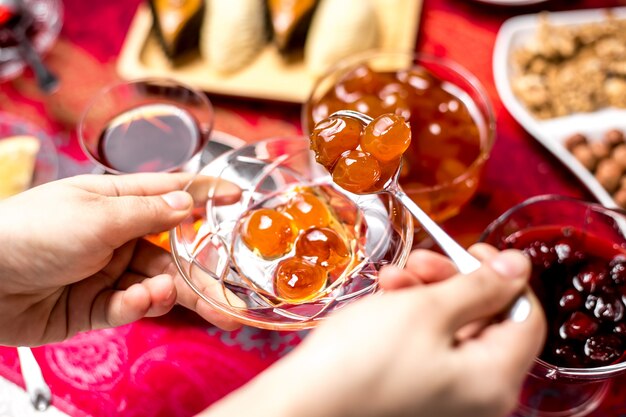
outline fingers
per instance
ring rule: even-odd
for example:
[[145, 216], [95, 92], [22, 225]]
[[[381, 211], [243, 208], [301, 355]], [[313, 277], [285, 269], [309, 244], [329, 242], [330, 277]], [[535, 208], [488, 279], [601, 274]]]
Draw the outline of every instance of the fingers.
[[423, 284], [422, 282], [416, 274], [408, 269], [404, 269], [393, 265], [387, 265], [382, 268], [378, 274], [379, 284], [381, 289], [387, 291], [396, 290], [410, 286]]
[[[449, 258], [441, 254], [429, 250], [417, 249], [410, 254], [405, 269], [389, 266], [382, 269], [379, 275], [380, 285], [383, 290], [395, 290], [418, 284], [438, 282], [449, 278], [458, 273], [457, 268]], [[491, 246], [483, 243], [479, 243], [472, 246], [468, 251], [480, 260], [494, 257], [499, 251]]]
[[110, 197], [103, 200], [103, 211], [98, 214], [99, 228], [106, 232], [101, 234], [101, 239], [111, 247], [116, 248], [131, 240], [150, 234], [159, 233], [171, 229], [181, 222], [190, 212], [192, 205], [191, 195], [183, 191], [173, 191], [162, 196], [130, 196]]
[[380, 287], [384, 290], [395, 290], [415, 285], [440, 281], [450, 277], [458, 272], [455, 266], [448, 258], [443, 255], [427, 250], [418, 249], [412, 252], [409, 256], [405, 270], [394, 266], [387, 266], [380, 271], [379, 276]]
[[[177, 303], [189, 309], [194, 311], [207, 321], [225, 330], [234, 330], [242, 326], [240, 323], [228, 316], [214, 309], [198, 296], [189, 286], [179, 274], [177, 269], [172, 260], [170, 253], [144, 240], [140, 240], [135, 251], [135, 255], [129, 267], [133, 271], [141, 275], [151, 276], [164, 273], [175, 277], [175, 283], [177, 291]], [[218, 282], [211, 278], [204, 281], [205, 285], [202, 290], [204, 294], [215, 299], [226, 303], [225, 294]]]
[[189, 173], [138, 173], [140, 174], [116, 175], [82, 175], [69, 178], [65, 180], [69, 183], [82, 189], [106, 196], [116, 196], [133, 195], [150, 196], [163, 194], [173, 191], [182, 189], [193, 179], [193, 174]]
[[[121, 326], [135, 321], [144, 317], [159, 316], [169, 312], [176, 302], [176, 289], [172, 277], [167, 275], [158, 275], [158, 276], [134, 283], [123, 290], [108, 290], [98, 295], [93, 304], [91, 315], [91, 324], [93, 329]], [[133, 277], [132, 279], [138, 280], [140, 277]]]
[[545, 319], [540, 304], [532, 292], [528, 291], [525, 295], [529, 298], [531, 305], [530, 314], [524, 321], [518, 322], [507, 320], [492, 324], [487, 327], [475, 338], [467, 341], [459, 346], [459, 353], [470, 362], [476, 358], [484, 355], [490, 362], [489, 366], [500, 371], [505, 381], [511, 381], [519, 385], [536, 356], [540, 353], [545, 339], [546, 329]]
[[411, 270], [421, 282], [428, 283], [441, 281], [450, 277], [458, 273], [457, 269], [449, 258], [444, 255], [427, 250], [415, 250], [409, 257], [407, 263], [407, 269]]
[[88, 191], [107, 196], [154, 196], [168, 193], [172, 191], [181, 190], [188, 186], [188, 191], [193, 197], [195, 201], [202, 203], [206, 202], [208, 198], [213, 198], [216, 205], [231, 204], [237, 201], [241, 195], [241, 189], [235, 184], [228, 181], [200, 175], [196, 177], [190, 173], [138, 173], [140, 174], [117, 175], [85, 175], [72, 177], [64, 181]]
[[[112, 247], [116, 247], [130, 240], [149, 234], [158, 233], [171, 229], [182, 221], [190, 212], [194, 203], [190, 194], [181, 190], [189, 181], [191, 174], [137, 174], [117, 176], [107, 175], [80, 176], [67, 180], [74, 185], [106, 197], [98, 201], [104, 209], [94, 214], [101, 229], [105, 229], [104, 241]], [[234, 184], [208, 177], [201, 177], [197, 182], [203, 188], [209, 188], [216, 204], [227, 204], [235, 202], [240, 198], [241, 190]], [[206, 202], [207, 196], [198, 196], [199, 188], [192, 189], [196, 198], [203, 198]]]
[[444, 312], [445, 319], [451, 335], [466, 324], [483, 319], [489, 319], [501, 312], [515, 300], [524, 289], [530, 274], [530, 262], [521, 252], [514, 250], [506, 250], [489, 259], [485, 259], [480, 269], [468, 275], [457, 275], [450, 279], [429, 288], [436, 293], [436, 299], [447, 300], [440, 308]]
[[224, 180], [216, 181], [215, 178], [202, 175], [198, 175], [194, 180], [187, 190], [192, 196], [196, 206], [203, 206], [210, 198], [214, 200], [214, 204], [221, 205], [233, 204], [239, 200], [241, 195], [241, 189], [234, 183]]
[[476, 243], [467, 250], [473, 255], [480, 261], [486, 260], [492, 258], [500, 252], [496, 248], [488, 244], [484, 243]]

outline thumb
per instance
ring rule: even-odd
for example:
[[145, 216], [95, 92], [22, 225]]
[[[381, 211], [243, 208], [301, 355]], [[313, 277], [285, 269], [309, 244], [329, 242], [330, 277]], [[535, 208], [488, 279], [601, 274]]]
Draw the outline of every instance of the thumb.
[[184, 191], [173, 191], [159, 196], [124, 196], [108, 197], [105, 214], [104, 225], [107, 231], [106, 235], [109, 240], [107, 243], [114, 247], [118, 247], [130, 240], [147, 235], [166, 231], [174, 227], [190, 214], [193, 204], [191, 195]]

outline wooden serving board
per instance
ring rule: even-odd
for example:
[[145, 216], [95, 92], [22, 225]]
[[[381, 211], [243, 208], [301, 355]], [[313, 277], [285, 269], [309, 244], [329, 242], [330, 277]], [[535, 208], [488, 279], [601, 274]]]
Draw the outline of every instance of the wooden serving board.
[[[157, 41], [152, 30], [153, 21], [149, 8], [144, 4], [139, 7], [129, 30], [117, 62], [117, 71], [122, 78], [131, 79], [150, 77], [165, 77], [174, 79], [205, 91], [219, 94], [300, 103], [305, 102], [317, 77], [309, 72], [302, 61], [288, 63], [283, 60], [273, 44], [268, 44], [252, 63], [236, 73], [225, 75], [214, 70], [198, 55], [189, 57], [186, 61], [175, 66], [169, 62]], [[373, 0], [380, 18], [382, 31], [380, 49], [392, 51], [414, 51], [423, 0]]]

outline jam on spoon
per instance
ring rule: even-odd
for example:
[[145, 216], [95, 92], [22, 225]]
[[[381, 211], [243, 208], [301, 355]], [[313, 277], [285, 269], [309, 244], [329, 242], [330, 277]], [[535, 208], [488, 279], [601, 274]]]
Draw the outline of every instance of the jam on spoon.
[[[324, 147], [327, 142], [323, 138], [328, 137], [330, 132], [358, 136], [358, 146], [354, 149], [346, 149], [337, 160], [328, 160], [324, 166], [331, 174], [335, 183], [348, 191], [359, 194], [389, 193], [399, 200], [410, 213], [418, 220], [422, 227], [451, 259], [461, 273], [468, 274], [477, 270], [481, 266], [480, 262], [455, 241], [412, 200], [398, 185], [398, 179], [401, 168], [402, 155], [409, 147], [411, 140], [411, 130], [404, 118], [395, 114], [383, 114], [374, 119], [362, 113], [350, 110], [341, 110], [320, 121], [311, 134], [311, 148], [316, 154], [316, 158], [320, 162], [320, 154], [326, 151]], [[523, 321], [530, 312], [530, 300], [522, 294], [508, 311], [508, 317], [515, 321]], [[329, 122], [332, 118], [355, 119], [361, 122], [364, 127], [361, 131], [354, 129], [337, 129], [338, 124]], [[387, 179], [381, 176], [382, 170], [387, 164], [391, 165], [393, 174]], [[355, 142], [355, 138], [347, 137], [345, 142], [350, 148]], [[338, 154], [337, 150], [333, 149], [333, 155]]]

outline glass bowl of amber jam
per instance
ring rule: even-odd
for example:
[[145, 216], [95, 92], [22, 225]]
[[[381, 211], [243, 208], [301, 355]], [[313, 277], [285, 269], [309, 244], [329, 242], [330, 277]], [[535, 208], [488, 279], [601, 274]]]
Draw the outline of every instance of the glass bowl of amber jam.
[[546, 343], [524, 383], [516, 415], [540, 417], [578, 417], [590, 414], [600, 403], [617, 377], [626, 375], [626, 211], [606, 208], [600, 205], [561, 196], [549, 195], [533, 197], [513, 207], [489, 225], [480, 240], [502, 249], [513, 248], [521, 250], [530, 258], [533, 267], [530, 285], [540, 301], [545, 312], [548, 328]]
[[[274, 330], [293, 330], [313, 327], [333, 311], [357, 299], [378, 291], [378, 269], [387, 264], [404, 266], [412, 245], [413, 233], [412, 217], [396, 199], [389, 195], [357, 195], [346, 192], [334, 184], [329, 174], [315, 161], [306, 137], [280, 137], [260, 141], [228, 152], [205, 165], [185, 189], [193, 196], [195, 208], [190, 216], [169, 233], [172, 253], [181, 275], [200, 298], [219, 311], [247, 325]], [[225, 205], [217, 205], [213, 197], [221, 183], [215, 179], [229, 181], [242, 189], [240, 198]]]
[[482, 169], [490, 154], [494, 141], [495, 121], [491, 104], [482, 86], [474, 76], [454, 62], [421, 54], [373, 51], [345, 59], [327, 71], [316, 83], [302, 113], [303, 130], [309, 134], [316, 123], [338, 110], [355, 110], [373, 117], [386, 113], [395, 113], [404, 117], [411, 125], [413, 141], [403, 157], [403, 169], [398, 180], [404, 191], [435, 220], [441, 221], [456, 215], [462, 207], [476, 192]]

